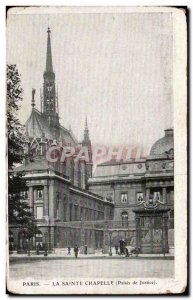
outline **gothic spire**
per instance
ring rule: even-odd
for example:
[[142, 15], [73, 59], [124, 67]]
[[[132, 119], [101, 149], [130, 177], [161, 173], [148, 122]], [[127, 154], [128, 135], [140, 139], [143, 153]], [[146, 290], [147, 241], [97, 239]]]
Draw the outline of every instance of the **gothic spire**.
[[86, 115], [85, 124], [85, 130], [88, 130], [87, 117]]
[[90, 143], [89, 133], [87, 119], [87, 115], [85, 121], [84, 137], [83, 143], [87, 144]]
[[32, 103], [31, 104], [33, 109], [35, 106], [35, 93], [36, 91], [33, 87], [32, 92]]
[[47, 48], [46, 63], [46, 70], [44, 71], [48, 72], [52, 72], [53, 73], [52, 57], [51, 46], [51, 39], [50, 34], [51, 32], [49, 26], [47, 32], [48, 33], [47, 42]]
[[86, 163], [86, 184], [87, 186], [87, 182], [88, 178], [92, 176], [92, 164], [93, 166], [92, 159], [92, 150], [91, 141], [89, 135], [89, 131], [88, 127], [87, 116], [85, 120], [85, 121], [84, 138], [82, 144], [82, 146], [87, 148], [88, 150], [89, 160], [90, 161]]
[[58, 109], [57, 102], [57, 97], [55, 87], [55, 75], [53, 71], [52, 57], [51, 46], [51, 41], [50, 34], [51, 32], [49, 27], [48, 26], [47, 34], [48, 34], [47, 39], [47, 43], [46, 64], [46, 68], [43, 75], [44, 79], [43, 88], [43, 114], [46, 116], [51, 128], [54, 132], [57, 131], [58, 133], [59, 123]]

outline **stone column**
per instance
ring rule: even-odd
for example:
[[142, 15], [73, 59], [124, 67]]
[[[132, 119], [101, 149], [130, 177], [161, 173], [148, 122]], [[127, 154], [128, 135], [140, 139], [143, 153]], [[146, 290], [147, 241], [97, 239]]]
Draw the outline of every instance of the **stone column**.
[[75, 186], [79, 186], [79, 164], [80, 163], [76, 162], [74, 164], [74, 184]]
[[80, 233], [80, 244], [81, 242], [80, 249], [80, 253], [83, 254], [84, 253], [85, 239], [85, 233], [84, 224], [85, 223], [81, 222]]
[[54, 208], [55, 204], [54, 203], [55, 199], [54, 190], [54, 182], [55, 181], [51, 180], [49, 186], [49, 216], [52, 220], [55, 216], [54, 215]]
[[137, 216], [135, 217], [136, 223], [136, 247], [140, 247], [140, 220], [139, 216]]
[[46, 184], [44, 187], [44, 193], [43, 191], [44, 199], [44, 215], [45, 217], [49, 217], [49, 200], [48, 187]]
[[74, 221], [75, 219], [75, 213], [74, 212], [75, 208], [73, 203], [72, 205], [71, 212], [72, 220], [70, 221]]
[[96, 247], [96, 243], [95, 234], [95, 229], [93, 229], [92, 232], [92, 238], [93, 248], [95, 251]]
[[105, 205], [104, 210], [104, 220], [107, 220], [107, 207]]
[[95, 218], [95, 213], [94, 209], [91, 209], [91, 220], [93, 220], [94, 222]]
[[33, 216], [34, 214], [34, 195], [33, 186], [30, 186], [29, 189], [29, 195], [30, 209], [32, 213]]
[[77, 221], [80, 221], [81, 219], [81, 208], [78, 204], [77, 206]]
[[109, 238], [107, 222], [105, 222], [104, 225], [103, 240], [103, 253], [105, 253], [105, 254], [109, 252]]
[[166, 187], [163, 187], [162, 190], [162, 197], [164, 204], [167, 204], [167, 191]]
[[83, 220], [86, 221], [87, 221], [86, 218], [86, 207], [83, 207]]
[[54, 241], [55, 235], [55, 228], [54, 227], [50, 227], [49, 238], [49, 250], [51, 251], [55, 246], [55, 239]]
[[66, 222], [70, 221], [70, 203], [69, 199], [67, 200], [66, 201], [66, 205], [65, 208], [66, 206], [65, 218]]
[[63, 203], [59, 195], [58, 203], [57, 216], [57, 220], [58, 218], [61, 222], [62, 220], [62, 215], [63, 207]]
[[162, 217], [163, 219], [163, 241], [164, 253], [168, 253], [169, 249], [168, 242], [168, 214], [165, 212]]
[[81, 182], [81, 188], [84, 189], [85, 189], [86, 185], [86, 183], [85, 176], [86, 178], [85, 173], [85, 161], [84, 160], [80, 160], [80, 165], [81, 179], [80, 178]]

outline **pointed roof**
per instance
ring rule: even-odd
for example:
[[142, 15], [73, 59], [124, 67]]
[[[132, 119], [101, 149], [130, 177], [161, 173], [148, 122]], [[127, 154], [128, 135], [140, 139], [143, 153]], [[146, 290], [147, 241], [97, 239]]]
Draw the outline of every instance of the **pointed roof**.
[[87, 115], [85, 121], [84, 137], [83, 143], [90, 143], [89, 132], [87, 120]]
[[[43, 137], [46, 139], [50, 140], [54, 140], [55, 139], [54, 134], [50, 127], [46, 116], [37, 110], [38, 109], [33, 108], [30, 116], [27, 121], [25, 125], [26, 131], [26, 135], [30, 138], [39, 138]], [[75, 145], [78, 143], [71, 130], [69, 130], [60, 125], [60, 140], [62, 141], [66, 141], [64, 142], [71, 145]]]
[[51, 39], [50, 34], [51, 32], [49, 26], [47, 32], [48, 33], [47, 42], [47, 47], [46, 62], [46, 70], [44, 71], [49, 72], [53, 73], [52, 57], [51, 46]]

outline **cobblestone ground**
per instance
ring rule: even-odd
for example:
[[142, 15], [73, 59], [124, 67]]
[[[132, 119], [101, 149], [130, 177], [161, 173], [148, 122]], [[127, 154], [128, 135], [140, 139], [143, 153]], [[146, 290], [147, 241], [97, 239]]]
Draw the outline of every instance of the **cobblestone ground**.
[[63, 279], [68, 278], [127, 278], [138, 277], [151, 278], [169, 278], [173, 277], [174, 273], [174, 260], [162, 260], [150, 259], [146, 260], [140, 259], [141, 260], [135, 259], [130, 260], [128, 259], [117, 259], [112, 260], [98, 259], [76, 259], [72, 259], [68, 260], [46, 260], [36, 261], [24, 263], [10, 263], [10, 277], [15, 279], [19, 279], [34, 278], [34, 280], [40, 280], [42, 279], [47, 280], [52, 279], [57, 277]]

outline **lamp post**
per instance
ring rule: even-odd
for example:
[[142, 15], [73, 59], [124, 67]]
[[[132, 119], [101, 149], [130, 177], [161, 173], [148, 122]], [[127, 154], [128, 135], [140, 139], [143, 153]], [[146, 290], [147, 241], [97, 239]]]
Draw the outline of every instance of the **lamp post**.
[[112, 247], [111, 243], [112, 233], [110, 229], [111, 226], [109, 225], [111, 225], [110, 222], [107, 221], [107, 230], [109, 234], [109, 256], [112, 256]]
[[48, 255], [48, 251], [47, 238], [48, 234], [46, 231], [44, 235], [45, 239], [45, 249], [44, 256], [47, 256]]
[[112, 250], [111, 241], [112, 233], [113, 232], [109, 231], [110, 243], [109, 252], [109, 256], [112, 256]]
[[80, 247], [82, 255], [84, 253], [85, 255], [85, 236], [84, 223], [83, 218], [81, 215], [80, 230]]
[[31, 246], [30, 248], [31, 244], [30, 246], [31, 236], [32, 235], [33, 237], [31, 229], [32, 231], [33, 229], [34, 228], [30, 228], [30, 224], [29, 224], [26, 230], [27, 235], [28, 239], [28, 246], [27, 255], [30, 256], [31, 255], [30, 250]]
[[28, 256], [32, 255], [30, 253], [30, 235], [28, 235]]

